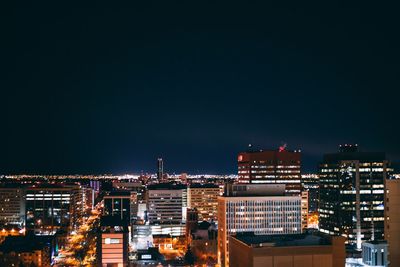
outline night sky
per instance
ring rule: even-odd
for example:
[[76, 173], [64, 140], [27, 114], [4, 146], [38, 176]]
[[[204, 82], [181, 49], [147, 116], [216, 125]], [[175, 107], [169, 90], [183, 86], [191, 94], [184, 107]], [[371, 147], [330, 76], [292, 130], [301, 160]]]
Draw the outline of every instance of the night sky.
[[246, 149], [250, 142], [257, 148], [275, 148], [286, 142], [289, 149], [302, 149], [304, 171], [314, 171], [324, 152], [335, 152], [339, 143], [358, 143], [363, 151], [385, 151], [393, 161], [400, 161], [400, 109], [399, 105], [400, 73], [399, 7], [382, 5], [378, 2], [361, 2], [353, 5], [321, 4], [279, 7], [268, 4], [244, 6], [213, 1], [153, 2], [145, 6], [67, 6], [68, 2], [42, 3], [35, 1], [3, 12], [2, 50], [2, 78], [0, 82], [0, 173], [128, 173], [156, 170], [156, 157], [164, 157], [166, 172], [213, 173], [236, 173], [236, 153]]

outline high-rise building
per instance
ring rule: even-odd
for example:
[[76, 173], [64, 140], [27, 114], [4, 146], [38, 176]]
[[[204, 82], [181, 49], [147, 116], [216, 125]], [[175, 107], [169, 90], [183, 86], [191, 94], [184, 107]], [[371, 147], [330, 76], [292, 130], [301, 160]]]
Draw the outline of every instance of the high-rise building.
[[163, 181], [164, 169], [163, 163], [163, 159], [162, 158], [158, 158], [157, 161], [157, 179], [159, 182]]
[[301, 196], [285, 196], [285, 184], [264, 185], [266, 184], [227, 184], [224, 196], [218, 197], [218, 261], [221, 266], [229, 266], [229, 236], [242, 232], [253, 232], [257, 235], [288, 234], [296, 234], [301, 233]]
[[217, 199], [220, 195], [221, 191], [218, 185], [214, 184], [191, 184], [188, 188], [188, 208], [196, 209], [198, 213], [198, 219], [201, 221], [205, 220], [206, 221], [217, 220], [217, 209], [218, 203]]
[[395, 266], [400, 266], [400, 209], [400, 179], [386, 179], [385, 213], [385, 239], [387, 240], [388, 244], [389, 253], [388, 258], [390, 267]]
[[300, 195], [301, 189], [301, 176], [300, 172], [301, 166], [301, 154], [300, 150], [296, 151], [289, 151], [284, 147], [282, 147], [277, 150], [269, 150], [251, 151], [239, 153], [238, 158], [238, 171], [239, 181], [242, 183], [269, 183], [286, 184], [286, 193], [293, 195]]
[[77, 212], [74, 206], [74, 196], [79, 189], [79, 185], [72, 185], [56, 186], [52, 184], [45, 185], [33, 186], [26, 189], [26, 225], [28, 230], [32, 230], [39, 235], [50, 235], [55, 233], [61, 229], [66, 231], [70, 230], [74, 221], [77, 221], [72, 217], [77, 216]]
[[20, 227], [25, 227], [25, 189], [20, 186], [14, 185], [10, 186], [6, 185], [1, 185], [0, 190], [0, 225], [14, 225]]
[[331, 236], [319, 233], [313, 234], [272, 235], [254, 235], [251, 233], [244, 233], [230, 237], [230, 266], [235, 267], [294, 267], [343, 267], [345, 263], [345, 252], [344, 237], [336, 236]]
[[308, 195], [309, 203], [309, 212], [316, 212], [318, 211], [319, 193], [319, 175], [317, 174], [303, 174], [302, 176], [301, 174], [302, 191], [308, 191], [309, 197]]
[[320, 182], [319, 225], [320, 231], [332, 235], [340, 235], [345, 236], [350, 247], [360, 250], [362, 241], [379, 240], [383, 239], [384, 227], [384, 182], [388, 175], [391, 169], [384, 153], [358, 152], [358, 145], [341, 145], [339, 153], [325, 154], [323, 161], [320, 165]]
[[103, 199], [104, 203], [103, 215], [108, 216], [116, 216], [128, 223], [133, 219], [137, 216], [137, 208], [135, 216], [135, 209], [137, 201], [136, 196], [137, 198], [136, 192], [124, 191], [112, 191], [105, 195]]
[[147, 196], [147, 218], [150, 224], [180, 224], [185, 222], [187, 203], [187, 189], [185, 185], [180, 184], [164, 183], [159, 184], [148, 185]]

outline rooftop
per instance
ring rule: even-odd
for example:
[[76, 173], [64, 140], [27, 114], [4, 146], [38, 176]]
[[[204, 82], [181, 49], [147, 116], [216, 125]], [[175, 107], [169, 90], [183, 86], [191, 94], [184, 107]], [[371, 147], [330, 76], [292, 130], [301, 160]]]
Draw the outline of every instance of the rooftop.
[[191, 184], [190, 187], [191, 188], [218, 188], [220, 187], [216, 184], [210, 183], [205, 184], [197, 183], [193, 183], [195, 184]]
[[229, 184], [229, 183], [225, 185], [224, 196], [231, 197], [242, 196], [240, 197], [247, 196], [285, 196], [285, 184], [247, 184], [249, 183], [241, 184]]
[[186, 185], [174, 183], [161, 183], [157, 184], [153, 184], [148, 186], [148, 189], [151, 190], [179, 190], [188, 188], [186, 186]]
[[20, 236], [8, 236], [0, 246], [0, 251], [5, 252], [3, 253], [16, 252], [31, 252], [35, 250], [40, 250], [44, 247], [50, 247], [52, 241], [54, 237], [52, 236], [36, 236], [32, 235]]
[[313, 234], [307, 233], [300, 234], [280, 235], [255, 235], [251, 232], [247, 233], [243, 233], [237, 234], [234, 238], [252, 247], [261, 247], [265, 246], [270, 247], [275, 247], [298, 246], [310, 246], [331, 245], [331, 241], [329, 237], [320, 233]]

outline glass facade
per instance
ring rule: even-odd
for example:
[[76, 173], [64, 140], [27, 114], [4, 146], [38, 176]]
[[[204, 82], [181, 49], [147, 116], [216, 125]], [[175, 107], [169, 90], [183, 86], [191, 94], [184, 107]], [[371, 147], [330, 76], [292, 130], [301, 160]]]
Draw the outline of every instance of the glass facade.
[[34, 230], [35, 234], [48, 235], [54, 234], [57, 230], [62, 229], [66, 230], [69, 228], [71, 221], [71, 198], [73, 193], [70, 188], [31, 188], [27, 190], [26, 197], [26, 225], [28, 230]]
[[347, 237], [347, 243], [360, 250], [362, 241], [377, 240], [383, 239], [384, 225], [384, 182], [390, 170], [389, 164], [385, 159], [385, 155], [381, 153], [342, 152], [340, 153], [326, 155], [324, 161], [320, 166], [320, 181], [319, 226], [321, 231], [333, 235], [341, 235]]

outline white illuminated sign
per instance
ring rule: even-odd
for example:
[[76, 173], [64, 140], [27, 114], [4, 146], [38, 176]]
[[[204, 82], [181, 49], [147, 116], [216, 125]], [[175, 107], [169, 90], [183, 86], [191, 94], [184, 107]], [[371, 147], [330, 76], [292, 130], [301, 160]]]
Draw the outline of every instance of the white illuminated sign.
[[141, 258], [144, 259], [151, 259], [152, 257], [152, 256], [148, 254], [145, 254], [141, 255]]
[[119, 240], [120, 239], [110, 238], [105, 238], [105, 244], [118, 244], [120, 243]]

